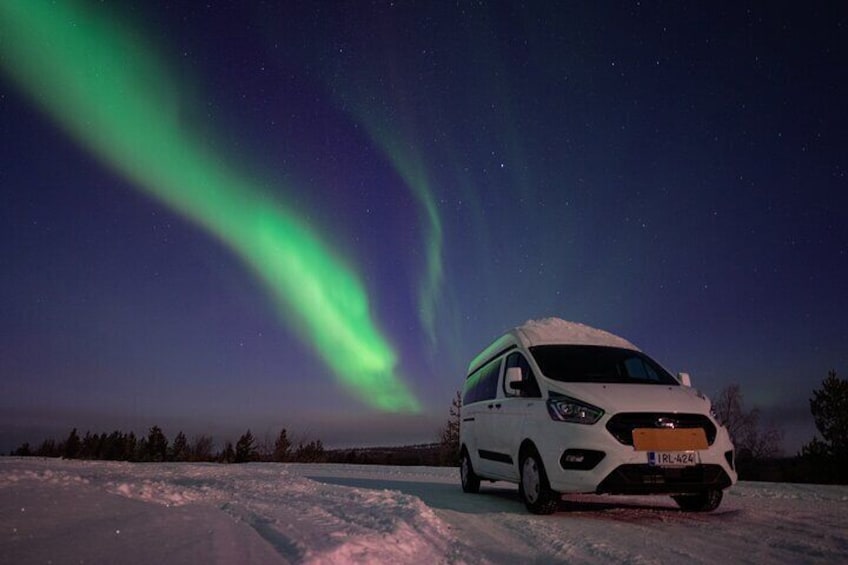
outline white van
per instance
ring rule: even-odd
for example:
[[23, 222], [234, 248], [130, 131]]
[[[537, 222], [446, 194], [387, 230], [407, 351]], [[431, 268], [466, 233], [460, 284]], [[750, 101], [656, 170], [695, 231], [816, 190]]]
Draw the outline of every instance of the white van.
[[471, 361], [463, 390], [460, 436], [461, 485], [465, 492], [478, 493], [481, 479], [517, 482], [527, 509], [540, 514], [555, 512], [561, 493], [670, 494], [682, 509], [690, 511], [712, 511], [720, 505], [723, 490], [736, 483], [733, 446], [727, 432], [711, 415], [709, 399], [690, 386], [688, 374], [680, 374], [677, 379], [628, 341], [604, 331], [555, 318], [529, 322], [506, 333]]

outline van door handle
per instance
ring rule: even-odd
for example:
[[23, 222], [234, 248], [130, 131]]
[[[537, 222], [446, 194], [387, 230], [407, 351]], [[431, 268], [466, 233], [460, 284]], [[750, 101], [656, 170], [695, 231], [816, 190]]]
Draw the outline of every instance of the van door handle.
[[493, 404], [490, 404], [486, 406], [490, 409], [492, 409], [493, 407], [499, 409], [501, 408], [501, 403], [497, 403]]

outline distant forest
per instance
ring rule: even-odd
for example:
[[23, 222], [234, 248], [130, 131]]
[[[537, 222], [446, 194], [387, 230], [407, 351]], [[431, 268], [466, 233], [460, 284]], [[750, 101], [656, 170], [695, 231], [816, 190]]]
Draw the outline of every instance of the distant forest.
[[216, 451], [212, 436], [204, 435], [194, 436], [190, 441], [181, 430], [170, 442], [160, 426], [152, 426], [146, 436], [137, 436], [134, 432], [86, 433], [81, 437], [75, 427], [64, 440], [46, 439], [35, 449], [27, 442], [11, 452], [12, 456], [60, 457], [70, 459], [140, 462], [206, 462], [229, 463], [264, 462], [336, 463], [439, 466], [453, 463], [452, 457], [445, 457], [445, 447], [437, 443], [398, 447], [374, 447], [339, 449], [325, 449], [321, 440], [299, 441], [295, 444], [290, 440], [286, 428], [282, 429], [274, 441], [258, 441], [251, 431], [247, 430], [234, 445], [230, 440]]
[[[461, 397], [458, 390], [450, 405], [449, 416], [434, 443], [400, 447], [325, 449], [321, 440], [292, 442], [285, 427], [274, 440], [258, 441], [249, 429], [234, 443], [227, 441], [221, 449], [215, 450], [212, 436], [198, 434], [190, 442], [182, 430], [170, 442], [160, 427], [152, 426], [146, 436], [139, 437], [132, 432], [86, 433], [81, 437], [74, 428], [64, 440], [47, 439], [35, 448], [25, 443], [10, 453], [14, 456], [32, 456], [140, 462], [216, 462], [220, 463], [269, 462], [310, 462], [403, 465], [454, 466], [458, 464]], [[727, 428], [736, 448], [736, 467], [741, 480], [848, 484], [848, 382], [831, 371], [809, 400], [811, 413], [821, 437], [813, 438], [795, 457], [784, 457], [782, 453], [782, 433], [774, 426], [762, 426], [757, 408], [746, 410], [739, 385], [730, 385], [715, 396], [712, 409], [716, 419]]]

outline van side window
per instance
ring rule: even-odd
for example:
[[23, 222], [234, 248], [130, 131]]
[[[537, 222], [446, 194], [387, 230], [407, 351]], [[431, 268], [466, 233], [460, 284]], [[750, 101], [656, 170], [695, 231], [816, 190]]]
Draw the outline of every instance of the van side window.
[[477, 370], [468, 377], [464, 386], [463, 399], [463, 405], [486, 400], [494, 399], [497, 395], [497, 387], [500, 374], [500, 366], [502, 357], [494, 360]]
[[509, 355], [506, 360], [505, 370], [511, 367], [520, 367], [522, 374], [522, 381], [524, 385], [523, 389], [519, 392], [519, 396], [524, 397], [541, 397], [541, 393], [537, 382], [528, 362], [521, 353], [516, 352]]

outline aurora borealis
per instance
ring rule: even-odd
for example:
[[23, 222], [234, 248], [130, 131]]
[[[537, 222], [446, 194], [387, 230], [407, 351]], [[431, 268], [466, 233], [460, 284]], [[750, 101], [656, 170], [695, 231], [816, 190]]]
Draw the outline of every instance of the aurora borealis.
[[369, 318], [367, 299], [359, 281], [294, 215], [278, 206], [249, 181], [226, 166], [220, 156], [197, 150], [199, 143], [179, 125], [177, 116], [169, 111], [178, 103], [179, 84], [159, 70], [147, 51], [82, 10], [67, 10], [65, 5], [21, 2], [4, 4], [2, 10], [7, 61], [12, 74], [54, 118], [72, 133], [73, 137], [141, 188], [205, 228], [234, 249], [258, 273], [272, 293], [284, 318], [291, 312], [295, 329], [304, 327], [304, 337], [353, 393], [369, 404], [387, 411], [418, 410], [417, 402], [395, 374], [395, 356]]
[[329, 444], [428, 442], [443, 418], [471, 357], [505, 330], [530, 318], [554, 315], [607, 329], [631, 340], [672, 370], [686, 370], [707, 394], [735, 381], [766, 418], [785, 423], [790, 446], [812, 434], [806, 399], [830, 369], [848, 371], [848, 228], [844, 218], [848, 117], [845, 105], [845, 12], [837, 7], [778, 9], [745, 4], [719, 11], [705, 7], [602, 4], [587, 6], [464, 4], [185, 3], [5, 2], [0, 5], [0, 102], [3, 114], [0, 352], [0, 448], [55, 427], [203, 429], [213, 424], [225, 435], [251, 427], [260, 434], [283, 425], [319, 435]]

